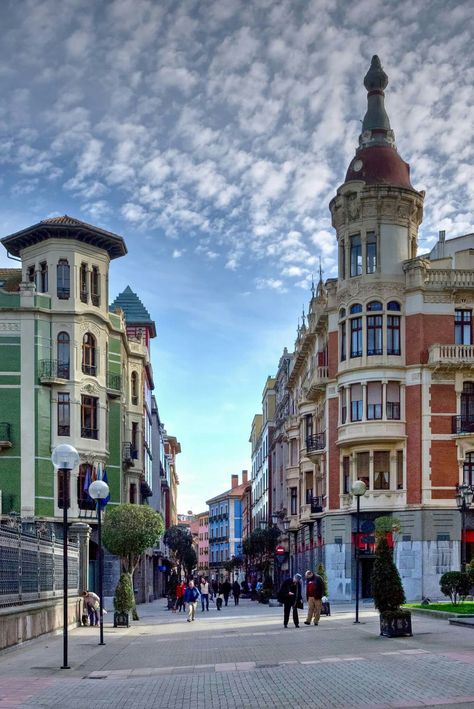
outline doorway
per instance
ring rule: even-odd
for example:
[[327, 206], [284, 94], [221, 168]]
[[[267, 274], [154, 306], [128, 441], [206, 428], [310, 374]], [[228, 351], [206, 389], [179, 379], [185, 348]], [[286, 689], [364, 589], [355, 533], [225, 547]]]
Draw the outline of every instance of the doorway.
[[372, 598], [371, 576], [375, 560], [373, 556], [372, 558], [364, 558], [360, 559], [361, 569], [361, 598], [366, 599]]

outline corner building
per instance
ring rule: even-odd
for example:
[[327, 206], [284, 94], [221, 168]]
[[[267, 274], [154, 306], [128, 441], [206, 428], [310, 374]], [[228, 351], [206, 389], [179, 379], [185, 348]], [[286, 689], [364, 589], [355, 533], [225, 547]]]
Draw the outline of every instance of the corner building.
[[[287, 490], [297, 567], [322, 560], [326, 567], [332, 600], [349, 600], [355, 596], [355, 544], [359, 546], [362, 597], [371, 597], [370, 579], [374, 558], [374, 522], [377, 517], [393, 515], [401, 521], [401, 530], [394, 540], [395, 556], [408, 599], [440, 597], [439, 578], [444, 572], [460, 568], [461, 519], [455, 502], [456, 484], [474, 481], [474, 348], [472, 344], [472, 309], [474, 301], [474, 234], [446, 241], [443, 234], [430, 255], [417, 257], [418, 229], [422, 221], [424, 193], [411, 186], [409, 166], [398, 154], [383, 99], [388, 79], [375, 55], [364, 81], [368, 104], [356, 153], [330, 207], [338, 245], [338, 278], [320, 282], [311, 300], [308, 317], [299, 328], [287, 387], [298, 417], [290, 416], [286, 424], [289, 452]], [[355, 479], [365, 480], [368, 492], [361, 500], [361, 534], [356, 536], [355, 500], [349, 492]], [[472, 558], [473, 512], [467, 514], [467, 559]], [[293, 473], [298, 461], [298, 479]]]

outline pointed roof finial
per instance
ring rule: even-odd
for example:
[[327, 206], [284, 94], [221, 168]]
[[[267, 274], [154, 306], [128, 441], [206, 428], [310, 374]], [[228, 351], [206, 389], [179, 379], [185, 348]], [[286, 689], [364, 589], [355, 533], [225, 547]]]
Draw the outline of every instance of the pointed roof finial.
[[311, 290], [312, 298], [316, 297], [315, 296], [315, 292], [314, 277], [312, 273], [311, 278]]
[[306, 319], [305, 313], [304, 306], [303, 304], [302, 313], [302, 327], [305, 328], [306, 326], [305, 317]]
[[364, 79], [364, 85], [368, 93], [367, 99], [368, 103], [367, 110], [363, 120], [362, 130], [362, 134], [360, 138], [360, 144], [374, 143], [381, 144], [388, 144], [393, 147], [394, 141], [394, 137], [384, 103], [384, 90], [388, 84], [388, 77], [382, 68], [379, 56], [373, 55], [370, 67]]
[[321, 256], [319, 256], [319, 283], [322, 284], [323, 280], [322, 269], [322, 265]]

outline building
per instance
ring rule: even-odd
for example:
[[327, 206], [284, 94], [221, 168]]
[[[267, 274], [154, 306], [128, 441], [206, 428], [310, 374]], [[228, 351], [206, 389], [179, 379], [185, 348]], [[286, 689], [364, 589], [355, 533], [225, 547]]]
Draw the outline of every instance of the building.
[[251, 445], [252, 473], [252, 528], [258, 528], [260, 521], [270, 522], [271, 500], [271, 475], [272, 477], [270, 450], [273, 440], [275, 409], [275, 379], [268, 376], [262, 395], [262, 414], [256, 414], [253, 420], [249, 441]]
[[197, 552], [198, 562], [198, 573], [205, 576], [209, 576], [209, 511], [207, 510], [196, 515], [197, 524], [198, 548]]
[[242, 553], [242, 516], [243, 500], [248, 484], [247, 470], [243, 472], [241, 485], [239, 484], [238, 475], [231, 475], [231, 488], [207, 501], [209, 508], [209, 573], [219, 578], [226, 574], [224, 565], [226, 561], [230, 561], [233, 557], [240, 557]]
[[[374, 559], [374, 528], [377, 517], [392, 517], [394, 533], [387, 533], [408, 599], [440, 597], [439, 580], [442, 573], [460, 568], [461, 519], [455, 500], [457, 484], [474, 482], [473, 367], [472, 313], [474, 301], [473, 234], [446, 241], [444, 233], [430, 254], [417, 257], [418, 229], [422, 221], [424, 193], [411, 186], [409, 167], [398, 154], [383, 101], [388, 80], [376, 56], [364, 80], [369, 100], [356, 153], [329, 207], [338, 245], [338, 276], [324, 282], [321, 277], [298, 331], [288, 375], [288, 411], [284, 426], [288, 442], [286, 478], [291, 554], [295, 566], [300, 572], [322, 561], [326, 568], [331, 599], [348, 600], [354, 597], [356, 573], [354, 547], [359, 546], [362, 597], [371, 596], [370, 577]], [[368, 491], [361, 500], [361, 533], [356, 533], [356, 502], [350, 491], [356, 479], [365, 481]], [[471, 510], [467, 516], [465, 539], [469, 561], [474, 552], [474, 516]], [[277, 380], [277, 402], [284, 400]]]

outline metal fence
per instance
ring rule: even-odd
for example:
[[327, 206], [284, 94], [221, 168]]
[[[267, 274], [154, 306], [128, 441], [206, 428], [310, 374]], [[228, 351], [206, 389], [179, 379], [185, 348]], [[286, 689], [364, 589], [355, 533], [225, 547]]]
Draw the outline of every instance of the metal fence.
[[[0, 526], [0, 607], [15, 606], [60, 597], [63, 591], [63, 551], [62, 540], [57, 541], [53, 531], [40, 529], [25, 531], [20, 522], [16, 527]], [[79, 577], [79, 550], [77, 545], [69, 543], [68, 548], [68, 587], [71, 594], [78, 593]]]

